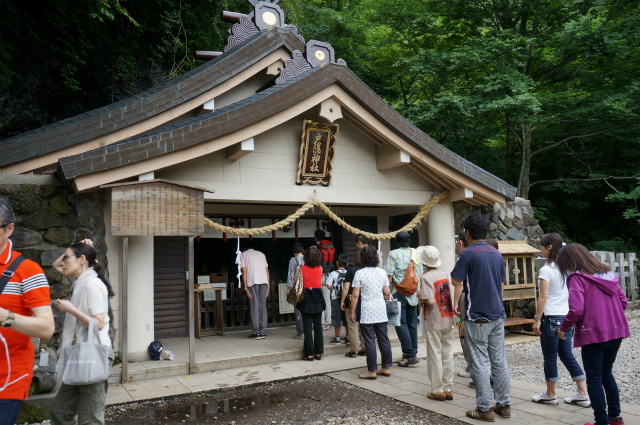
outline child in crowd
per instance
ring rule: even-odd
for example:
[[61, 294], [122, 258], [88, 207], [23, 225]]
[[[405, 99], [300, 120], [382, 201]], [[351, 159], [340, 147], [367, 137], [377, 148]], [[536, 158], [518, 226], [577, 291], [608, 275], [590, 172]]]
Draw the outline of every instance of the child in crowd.
[[331, 326], [334, 326], [335, 330], [335, 336], [330, 342], [331, 345], [340, 345], [340, 335], [341, 325], [345, 326], [346, 332], [345, 343], [349, 343], [349, 337], [345, 314], [341, 307], [342, 292], [346, 274], [346, 268], [348, 261], [348, 257], [344, 254], [340, 254], [337, 259], [336, 263], [336, 269], [330, 273], [326, 283], [328, 288], [331, 292], [331, 305], [332, 309], [331, 320]]
[[437, 248], [430, 246], [422, 246], [417, 249], [416, 255], [419, 261], [425, 266], [427, 271], [421, 277], [419, 296], [424, 306], [423, 312], [427, 351], [427, 373], [431, 382], [431, 392], [427, 393], [428, 398], [441, 401], [454, 399], [452, 391], [454, 370], [453, 363], [453, 329], [455, 322], [451, 291], [449, 279], [445, 273], [436, 268], [441, 265], [440, 254]]

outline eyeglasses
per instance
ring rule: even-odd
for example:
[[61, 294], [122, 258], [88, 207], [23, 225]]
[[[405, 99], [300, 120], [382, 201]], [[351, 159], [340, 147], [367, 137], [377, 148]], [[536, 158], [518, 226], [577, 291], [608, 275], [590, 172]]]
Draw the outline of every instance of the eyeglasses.
[[81, 255], [65, 255], [62, 257], [62, 261], [63, 263], [66, 262], [67, 259], [71, 257], [78, 257]]

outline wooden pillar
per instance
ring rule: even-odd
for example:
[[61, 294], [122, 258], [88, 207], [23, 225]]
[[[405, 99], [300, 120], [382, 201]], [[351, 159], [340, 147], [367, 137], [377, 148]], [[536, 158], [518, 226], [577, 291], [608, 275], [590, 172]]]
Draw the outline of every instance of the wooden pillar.
[[123, 236], [122, 255], [122, 266], [121, 289], [121, 315], [120, 328], [121, 345], [120, 343], [122, 365], [121, 382], [128, 382], [128, 346], [127, 342], [128, 338], [128, 329], [127, 325], [128, 315], [128, 241], [128, 236]]
[[188, 239], [188, 281], [189, 325], [189, 368], [190, 374], [196, 373], [197, 367], [195, 357], [195, 313], [194, 290], [194, 237], [190, 236]]

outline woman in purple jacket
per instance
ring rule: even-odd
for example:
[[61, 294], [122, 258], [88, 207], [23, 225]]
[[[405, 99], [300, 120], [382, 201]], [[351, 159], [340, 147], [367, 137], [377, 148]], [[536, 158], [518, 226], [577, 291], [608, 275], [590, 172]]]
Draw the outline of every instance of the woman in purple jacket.
[[631, 336], [624, 312], [627, 306], [627, 299], [619, 284], [619, 279], [608, 266], [597, 261], [584, 246], [572, 242], [559, 252], [556, 263], [562, 275], [567, 277], [567, 285], [569, 289], [569, 312], [564, 318], [558, 334], [559, 338], [566, 339], [565, 333], [575, 325], [574, 347], [582, 347], [582, 360], [587, 379], [587, 387], [595, 417], [595, 425], [613, 425], [624, 424], [621, 414], [618, 388], [612, 370], [622, 339]]

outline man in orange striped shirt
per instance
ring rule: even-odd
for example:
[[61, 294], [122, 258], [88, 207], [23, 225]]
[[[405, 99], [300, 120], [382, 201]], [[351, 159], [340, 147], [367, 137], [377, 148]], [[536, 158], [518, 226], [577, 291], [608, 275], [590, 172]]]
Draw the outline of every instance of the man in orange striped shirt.
[[[34, 359], [34, 348], [30, 336], [48, 340], [53, 334], [55, 328], [51, 306], [49, 285], [40, 266], [34, 262], [25, 259], [17, 268], [0, 293], [0, 425], [13, 425], [23, 402], [27, 399], [33, 373]], [[13, 211], [7, 200], [0, 196], [0, 273], [4, 274], [13, 262], [20, 257], [20, 253], [12, 250], [13, 244], [9, 239], [15, 228]]]

